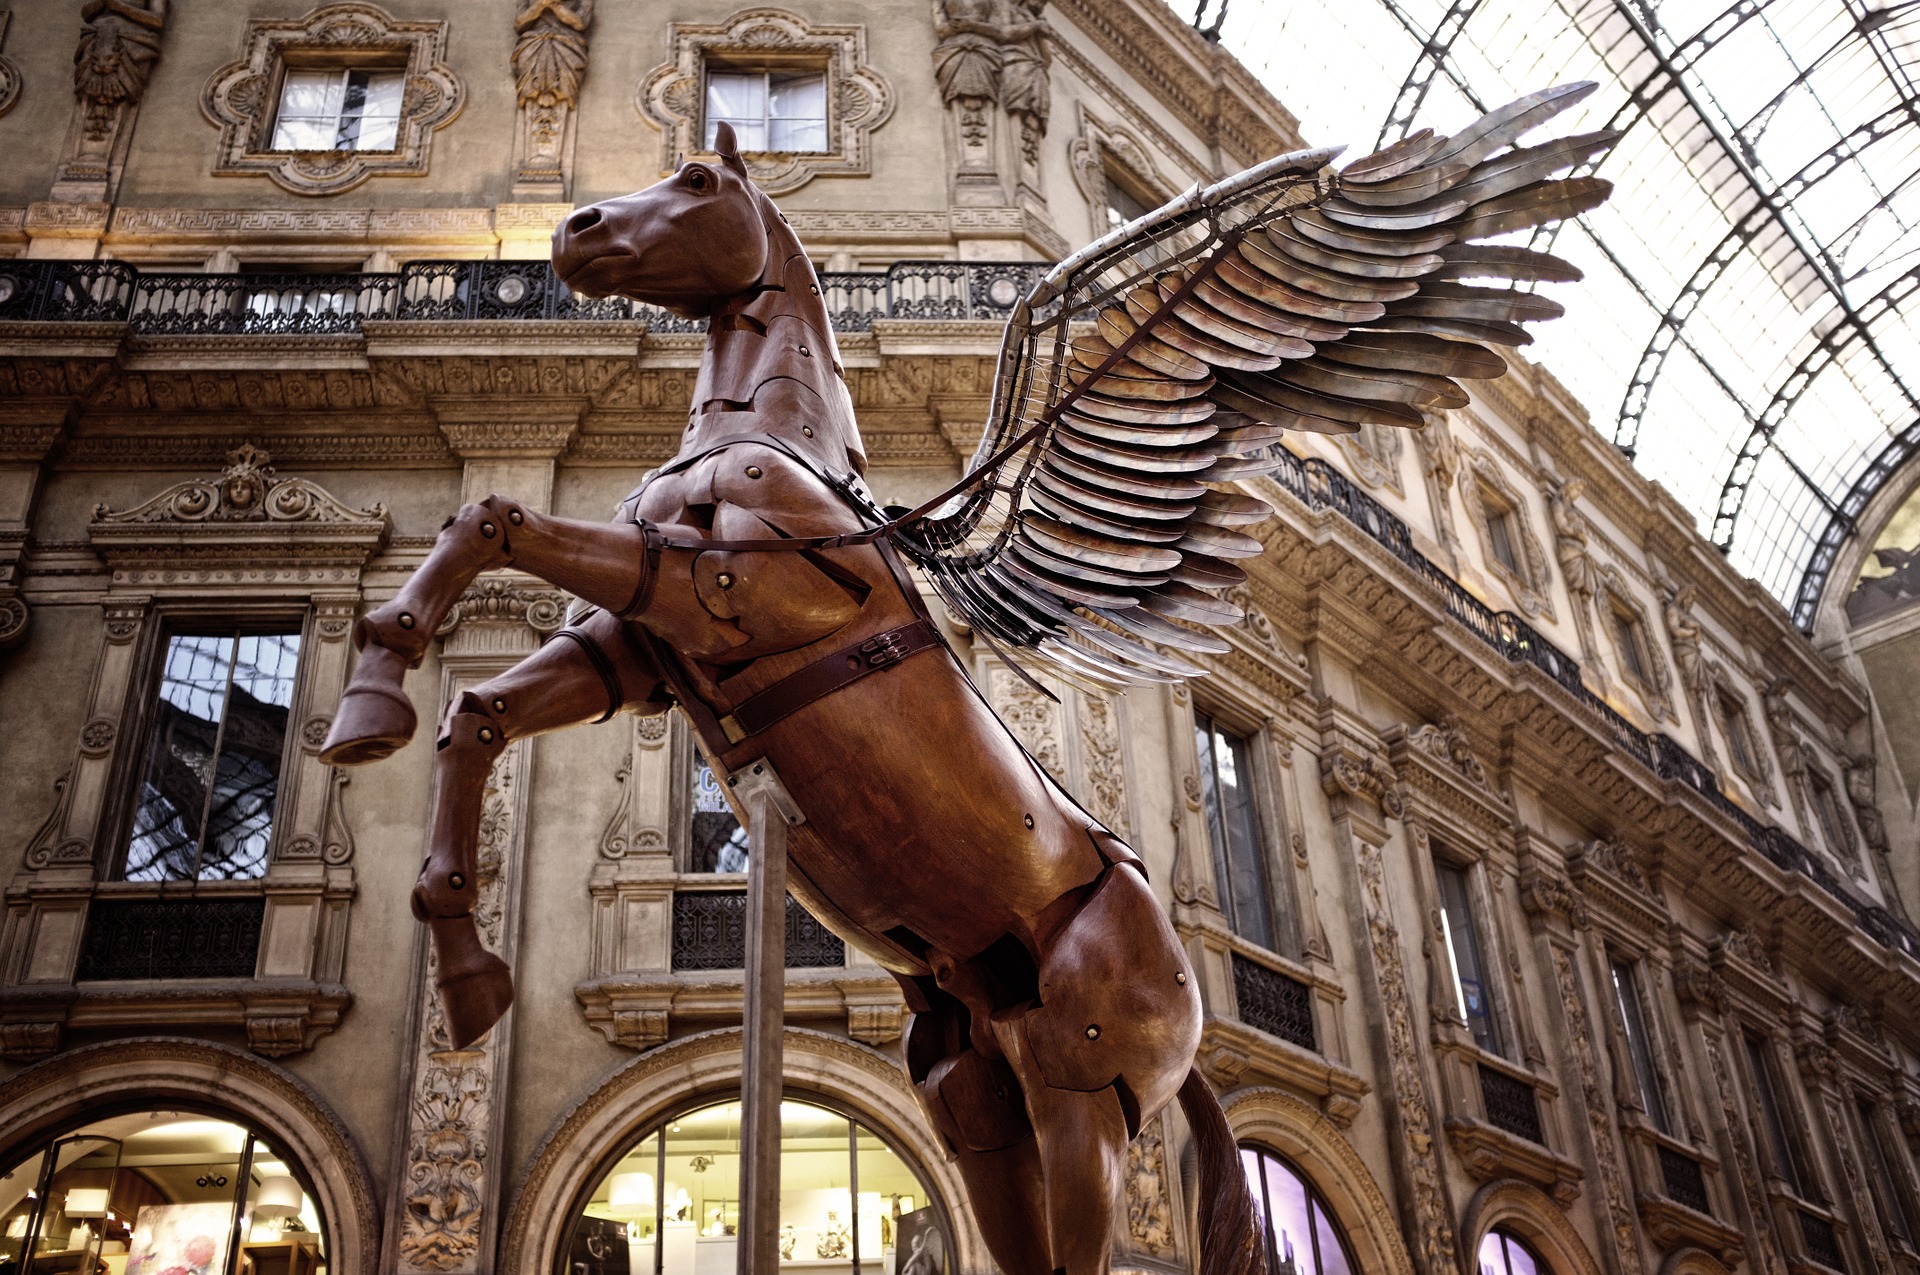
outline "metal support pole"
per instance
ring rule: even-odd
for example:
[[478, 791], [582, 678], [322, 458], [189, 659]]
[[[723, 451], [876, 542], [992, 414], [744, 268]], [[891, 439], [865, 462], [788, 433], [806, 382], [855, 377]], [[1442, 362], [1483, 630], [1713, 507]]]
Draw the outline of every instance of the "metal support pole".
[[746, 923], [739, 1238], [736, 1251], [738, 1275], [777, 1275], [780, 1184], [781, 1106], [783, 1086], [782, 1040], [784, 1009], [787, 829], [805, 820], [770, 764], [763, 760], [747, 765], [726, 780], [746, 818], [749, 838], [749, 878]]

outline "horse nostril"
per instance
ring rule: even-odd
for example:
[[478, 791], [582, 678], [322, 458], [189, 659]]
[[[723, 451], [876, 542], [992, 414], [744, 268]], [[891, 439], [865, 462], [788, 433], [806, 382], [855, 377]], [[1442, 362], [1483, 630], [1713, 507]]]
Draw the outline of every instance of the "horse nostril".
[[602, 219], [602, 212], [596, 207], [589, 207], [573, 214], [567, 219], [566, 226], [568, 233], [576, 235], [583, 233], [599, 223]]

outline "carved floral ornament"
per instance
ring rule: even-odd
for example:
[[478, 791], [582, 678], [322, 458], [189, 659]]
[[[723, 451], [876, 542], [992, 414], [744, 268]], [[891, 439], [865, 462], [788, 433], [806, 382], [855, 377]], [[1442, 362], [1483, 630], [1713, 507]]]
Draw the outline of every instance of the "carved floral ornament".
[[[431, 134], [451, 122], [464, 104], [464, 88], [444, 61], [448, 31], [446, 21], [400, 21], [373, 4], [343, 3], [324, 6], [294, 20], [251, 19], [247, 22], [243, 56], [216, 71], [201, 94], [202, 113], [221, 130], [213, 172], [217, 175], [263, 174], [297, 195], [331, 195], [350, 189], [374, 175], [421, 176], [428, 172]], [[396, 148], [390, 151], [273, 151], [271, 146], [278, 87], [284, 66], [293, 65], [375, 65], [404, 69], [405, 84]]]
[[715, 63], [737, 64], [750, 70], [771, 67], [821, 70], [826, 78], [828, 151], [816, 154], [749, 152], [744, 157], [753, 180], [770, 196], [791, 192], [819, 176], [865, 176], [871, 172], [870, 134], [887, 120], [894, 108], [894, 90], [868, 61], [865, 25], [814, 25], [796, 13], [778, 8], [743, 9], [719, 24], [673, 23], [669, 29], [670, 59], [647, 74], [635, 98], [642, 117], [661, 131], [660, 174], [672, 172], [679, 156], [704, 151], [704, 90], [706, 66]]

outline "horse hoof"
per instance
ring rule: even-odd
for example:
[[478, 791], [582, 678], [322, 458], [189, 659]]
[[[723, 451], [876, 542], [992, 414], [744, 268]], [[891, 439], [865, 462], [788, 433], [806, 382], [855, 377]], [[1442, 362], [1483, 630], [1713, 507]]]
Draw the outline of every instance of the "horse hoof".
[[452, 1049], [465, 1049], [482, 1036], [503, 1017], [512, 1004], [514, 994], [510, 968], [498, 957], [486, 952], [483, 960], [475, 961], [475, 967], [449, 978], [436, 980]]
[[[341, 698], [339, 710], [320, 752], [320, 759], [328, 765], [355, 766], [381, 760], [406, 745], [417, 727], [417, 713], [399, 683], [405, 667], [399, 655], [371, 647]], [[390, 658], [383, 660], [374, 655], [375, 650]]]

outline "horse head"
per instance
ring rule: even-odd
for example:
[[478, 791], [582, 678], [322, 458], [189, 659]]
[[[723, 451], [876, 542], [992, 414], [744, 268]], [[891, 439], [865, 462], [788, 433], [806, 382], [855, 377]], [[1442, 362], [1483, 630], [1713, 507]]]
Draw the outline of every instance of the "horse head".
[[692, 318], [706, 317], [724, 302], [759, 286], [769, 264], [766, 197], [755, 188], [739, 155], [731, 125], [719, 123], [716, 147], [720, 163], [687, 160], [670, 176], [636, 193], [590, 205], [569, 215], [554, 232], [553, 267], [570, 289], [589, 295], [620, 295]]

